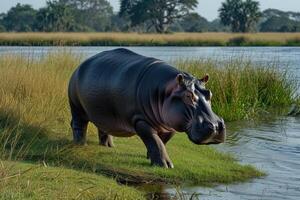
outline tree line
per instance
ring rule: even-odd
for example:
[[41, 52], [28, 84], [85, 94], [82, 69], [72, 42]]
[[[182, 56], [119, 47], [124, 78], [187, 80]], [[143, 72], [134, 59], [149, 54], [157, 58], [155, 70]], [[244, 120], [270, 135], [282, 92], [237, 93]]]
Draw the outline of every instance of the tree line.
[[5, 13], [0, 13], [0, 32], [8, 31], [21, 32], [106, 32], [110, 31], [125, 32], [135, 31], [138, 32], [156, 32], [160, 33], [173, 32], [202, 32], [213, 31], [250, 32], [254, 31], [273, 32], [295, 32], [300, 31], [300, 13], [286, 12], [273, 9], [269, 9], [261, 12], [259, 2], [252, 0], [225, 0], [219, 8], [219, 18], [210, 22], [194, 11], [198, 4], [198, 0], [120, 0], [120, 9], [118, 13], [114, 13], [109, 1], [105, 0], [48, 0], [45, 7], [35, 10], [31, 5], [25, 4], [18, 4]]

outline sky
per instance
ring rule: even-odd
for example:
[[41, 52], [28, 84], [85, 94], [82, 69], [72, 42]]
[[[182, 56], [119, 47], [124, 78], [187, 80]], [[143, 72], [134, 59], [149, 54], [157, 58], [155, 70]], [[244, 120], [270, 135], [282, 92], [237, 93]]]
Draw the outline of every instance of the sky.
[[[285, 11], [291, 11], [300, 12], [300, 0], [258, 0], [260, 3], [261, 10], [264, 10], [268, 8], [272, 8], [279, 9]], [[224, 0], [198, 0], [198, 7], [194, 10], [197, 12], [202, 16], [208, 19], [208, 20], [212, 20], [218, 17], [218, 10], [221, 6], [221, 2], [226, 1]], [[46, 0], [0, 0], [0, 13], [5, 12], [18, 3], [24, 4], [28, 4], [32, 5], [35, 9], [45, 6], [45, 4]], [[117, 12], [119, 8], [119, 4], [120, 0], [108, 0], [111, 4], [113, 7], [115, 12]]]

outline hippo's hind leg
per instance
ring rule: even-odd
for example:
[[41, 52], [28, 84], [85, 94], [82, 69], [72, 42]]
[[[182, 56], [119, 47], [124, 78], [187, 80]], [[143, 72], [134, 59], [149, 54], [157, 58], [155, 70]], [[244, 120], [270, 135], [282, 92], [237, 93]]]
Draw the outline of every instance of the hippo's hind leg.
[[88, 122], [86, 115], [84, 111], [81, 107], [77, 106], [76, 106], [71, 102], [70, 101], [71, 113], [72, 115], [71, 126], [73, 133], [73, 141], [75, 144], [84, 145], [86, 144], [86, 134], [87, 130]]
[[113, 137], [110, 135], [106, 133], [98, 128], [99, 144], [103, 146], [110, 147], [114, 147], [113, 141]]

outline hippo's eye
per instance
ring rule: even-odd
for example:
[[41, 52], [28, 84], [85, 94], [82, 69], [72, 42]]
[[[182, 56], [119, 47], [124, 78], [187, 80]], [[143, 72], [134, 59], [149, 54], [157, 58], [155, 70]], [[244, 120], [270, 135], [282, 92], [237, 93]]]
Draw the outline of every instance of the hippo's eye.
[[193, 93], [189, 91], [188, 90], [185, 94], [184, 98], [184, 102], [187, 104], [192, 105], [196, 104], [197, 100], [197, 96]]
[[186, 97], [190, 99], [194, 98], [193, 97], [193, 94], [191, 92], [187, 92]]

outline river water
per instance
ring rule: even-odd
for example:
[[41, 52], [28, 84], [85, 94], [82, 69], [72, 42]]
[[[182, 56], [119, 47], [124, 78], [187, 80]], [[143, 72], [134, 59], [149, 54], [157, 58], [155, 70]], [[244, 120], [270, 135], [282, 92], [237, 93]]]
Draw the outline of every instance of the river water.
[[[182, 186], [180, 190], [187, 197], [195, 193], [198, 194], [200, 199], [264, 199], [277, 200], [286, 199], [300, 199], [300, 117], [282, 117], [278, 118], [273, 118], [259, 123], [255, 122], [242, 122], [230, 123], [227, 125], [228, 131], [228, 137], [226, 143], [214, 146], [219, 150], [232, 153], [240, 162], [253, 165], [269, 174], [265, 177], [252, 180], [246, 183], [240, 183], [229, 185], [222, 185], [212, 188]], [[275, 63], [280, 66], [287, 67], [288, 71], [293, 74], [294, 78], [300, 80], [300, 47], [127, 47], [130, 49], [141, 54], [158, 58], [167, 61], [171, 61], [180, 58], [196, 59], [194, 58], [208, 59], [229, 60], [237, 57], [247, 59], [259, 64], [266, 64]], [[48, 52], [56, 52], [67, 48], [63, 47], [0, 47], [0, 54], [20, 54], [27, 55], [42, 56]], [[102, 51], [117, 48], [115, 47], [66, 47], [74, 53], [78, 53], [87, 57]], [[174, 187], [165, 186], [162, 192], [168, 193], [171, 198], [176, 192]]]
[[[221, 151], [233, 153], [237, 159], [243, 163], [255, 165], [259, 169], [266, 172], [267, 176], [260, 179], [255, 179], [249, 182], [230, 185], [221, 185], [214, 188], [189, 187], [183, 188], [181, 192], [188, 196], [194, 193], [199, 194], [200, 199], [226, 199], [231, 200], [248, 199], [254, 200], [258, 199], [269, 200], [279, 199], [277, 200], [288, 199], [295, 200], [300, 199], [300, 117], [281, 117], [256, 124], [253, 122], [228, 123], [228, 138], [225, 144], [219, 145], [215, 147]], [[174, 188], [165, 188], [165, 192], [176, 194]]]

